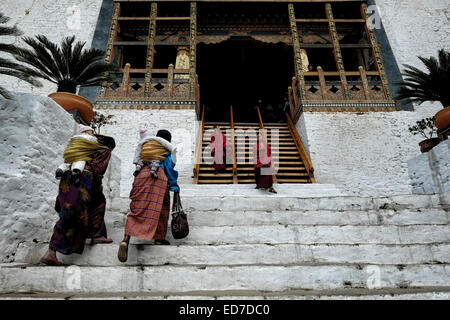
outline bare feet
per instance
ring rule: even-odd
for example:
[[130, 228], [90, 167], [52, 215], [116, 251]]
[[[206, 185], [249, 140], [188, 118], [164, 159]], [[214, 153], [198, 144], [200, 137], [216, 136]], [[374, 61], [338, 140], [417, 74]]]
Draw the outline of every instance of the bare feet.
[[113, 241], [112, 239], [106, 238], [102, 236], [103, 237], [92, 238], [91, 243], [91, 244], [106, 243], [104, 244], [112, 243]]
[[118, 257], [119, 261], [122, 262], [126, 262], [128, 257], [127, 255], [128, 253], [128, 246], [130, 238], [130, 236], [126, 235], [125, 235], [123, 240], [122, 241], [119, 246]]
[[40, 260], [40, 262], [45, 264], [48, 265], [55, 266], [59, 266], [64, 265], [57, 259], [56, 254], [56, 252], [50, 249], [49, 249]]

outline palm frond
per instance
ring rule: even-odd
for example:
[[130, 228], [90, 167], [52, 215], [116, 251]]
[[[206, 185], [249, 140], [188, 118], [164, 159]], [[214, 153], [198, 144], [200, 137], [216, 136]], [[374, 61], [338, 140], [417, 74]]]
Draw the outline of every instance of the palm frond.
[[38, 38], [38, 42], [32, 38], [25, 37], [23, 38], [24, 42], [30, 46], [32, 50], [24, 48], [19, 48], [15, 54], [15, 58], [20, 61], [28, 64], [35, 68], [39, 73], [41, 77], [47, 80], [54, 82], [58, 82], [62, 78], [56, 63], [49, 52], [46, 46], [46, 39]]
[[108, 73], [111, 71], [114, 71], [114, 67], [110, 65], [100, 64], [95, 64], [93, 65], [92, 65], [83, 72], [84, 73], [80, 75], [80, 79], [84, 84], [82, 85], [88, 86], [97, 85], [109, 79]]
[[421, 62], [423, 63], [427, 70], [426, 72], [410, 65], [404, 65], [405, 69], [403, 73], [404, 79], [397, 93], [396, 98], [400, 100], [409, 98], [412, 101], [420, 104], [426, 101], [440, 101], [444, 107], [450, 105], [450, 53], [442, 49], [438, 52], [438, 58], [432, 57], [428, 58], [418, 57]]
[[98, 62], [104, 62], [104, 52], [100, 50], [91, 49], [86, 51], [81, 55], [80, 54], [79, 59], [72, 69], [72, 71], [73, 77], [79, 80], [80, 75], [90, 66]]
[[10, 18], [6, 16], [1, 12], [0, 13], [0, 24], [4, 24], [8, 22], [10, 19]]
[[[0, 74], [17, 78], [38, 87], [43, 85], [35, 78], [39, 78], [40, 74], [33, 69], [22, 65], [8, 59], [4, 57], [0, 57]], [[0, 36], [18, 36], [22, 35], [21, 31], [15, 26], [10, 27], [2, 25], [6, 23], [11, 19], [0, 12], [0, 24], [2, 24], [0, 27]], [[14, 44], [0, 43], [0, 52], [8, 53], [16, 56], [18, 49]], [[0, 95], [8, 99], [12, 97], [4, 87], [0, 87]]]
[[18, 51], [17, 50], [16, 46], [12, 44], [8, 44], [0, 43], [0, 52], [11, 53], [9, 54], [14, 54]]
[[36, 40], [31, 38], [24, 38], [25, 43], [29, 45], [32, 49], [22, 49], [18, 50], [16, 57], [19, 61], [27, 63], [36, 69], [41, 77], [57, 83], [58, 87], [71, 88], [75, 88], [79, 85], [87, 86], [101, 84], [106, 78], [105, 73], [116, 69], [111, 65], [104, 62], [104, 51], [93, 49], [85, 50], [85, 42], [75, 42], [75, 36], [67, 37], [63, 40], [60, 46], [49, 41], [44, 35], [36, 36]]
[[0, 87], [0, 96], [2, 96], [7, 99], [12, 99], [12, 97], [6, 89], [1, 86]]
[[43, 85], [38, 81], [33, 78], [29, 75], [23, 72], [17, 70], [6, 68], [1, 68], [0, 66], [0, 74], [1, 74], [14, 77], [27, 82], [35, 86], [40, 87]]
[[0, 36], [21, 36], [22, 34], [22, 33], [16, 26], [10, 27], [0, 26]]

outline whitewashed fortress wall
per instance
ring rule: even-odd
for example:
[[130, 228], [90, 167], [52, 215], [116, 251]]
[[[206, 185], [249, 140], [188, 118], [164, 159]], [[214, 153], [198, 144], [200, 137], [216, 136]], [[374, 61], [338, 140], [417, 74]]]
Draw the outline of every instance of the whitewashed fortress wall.
[[[13, 0], [6, 0], [2, 1], [1, 10], [7, 16], [11, 18], [8, 25], [15, 25], [23, 32], [23, 36], [27, 36], [31, 37], [41, 34], [49, 38], [51, 41], [59, 43], [64, 37], [75, 35], [77, 41], [86, 41], [86, 47], [89, 48], [92, 42], [100, 10], [102, 4], [102, 0], [64, 0], [57, 1]], [[45, 82], [43, 88], [37, 88], [21, 81], [10, 77], [1, 77], [1, 82], [4, 87], [13, 91], [37, 94], [45, 96], [52, 92], [56, 91], [56, 86], [49, 82]], [[21, 43], [20, 37], [12, 37], [7, 41], [17, 44]]]
[[[303, 131], [306, 131], [308, 146], [316, 172], [317, 183], [334, 183], [345, 189], [361, 191], [376, 190], [381, 193], [398, 192], [402, 193], [410, 192], [407, 161], [418, 154], [420, 137], [411, 135], [408, 131], [408, 126], [425, 117], [431, 116], [441, 108], [440, 104], [416, 106], [416, 111], [412, 112], [407, 111], [384, 113], [372, 112], [363, 114], [349, 113], [332, 114], [328, 113], [305, 113]], [[450, 49], [450, 31], [448, 27], [450, 18], [450, 3], [445, 0], [376, 0], [388, 39], [396, 60], [400, 68], [406, 63], [421, 67], [421, 62], [415, 57], [436, 55], [439, 48]], [[11, 24], [15, 24], [28, 36], [44, 34], [54, 41], [60, 41], [63, 37], [75, 34], [78, 40], [86, 41], [91, 44], [102, 4], [102, 0], [48, 1], [18, 0], [9, 0], [2, 2], [2, 12], [11, 18]], [[145, 122], [150, 130], [163, 127], [172, 131], [177, 129], [190, 130], [193, 144], [196, 137], [193, 110], [133, 110], [117, 110], [110, 112], [116, 115], [117, 125], [106, 128], [105, 133], [114, 135], [119, 145], [116, 151], [122, 162], [122, 180], [121, 195], [125, 197], [130, 187], [132, 167], [130, 163], [132, 146], [137, 142], [137, 129]], [[42, 88], [38, 89], [8, 77], [0, 77], [1, 84], [14, 91], [45, 95], [57, 89], [53, 84], [47, 84]], [[187, 160], [180, 160], [182, 182], [189, 182], [192, 171], [191, 161]], [[20, 42], [18, 38], [11, 38], [10, 42]]]

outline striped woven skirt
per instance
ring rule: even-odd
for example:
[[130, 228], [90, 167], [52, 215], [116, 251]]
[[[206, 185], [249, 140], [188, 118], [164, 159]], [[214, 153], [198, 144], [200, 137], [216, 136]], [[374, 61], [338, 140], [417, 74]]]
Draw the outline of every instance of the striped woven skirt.
[[131, 203], [130, 204], [130, 213], [128, 214], [125, 229], [125, 234], [134, 237], [146, 240], [151, 240], [156, 239], [160, 240], [165, 238], [167, 232], [168, 222], [170, 211], [170, 198], [168, 186], [168, 180], [161, 166], [157, 171], [158, 178], [156, 179], [151, 175], [149, 166], [145, 166], [135, 178], [133, 184], [130, 194]]

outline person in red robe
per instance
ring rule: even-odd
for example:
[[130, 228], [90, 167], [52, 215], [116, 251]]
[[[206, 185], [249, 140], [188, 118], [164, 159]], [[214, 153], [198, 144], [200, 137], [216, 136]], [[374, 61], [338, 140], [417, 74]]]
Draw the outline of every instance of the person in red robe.
[[229, 163], [232, 158], [232, 149], [231, 145], [224, 134], [221, 131], [220, 126], [216, 126], [215, 131], [212, 135], [210, 141], [211, 151], [211, 155], [214, 159], [214, 164], [213, 162], [214, 168], [216, 173], [224, 172], [226, 170], [227, 158]]
[[277, 193], [273, 186], [273, 176], [272, 159], [271, 150], [270, 146], [266, 143], [264, 138], [260, 133], [258, 140], [253, 147], [253, 156], [254, 170], [256, 185], [256, 189], [263, 189], [273, 193]]

